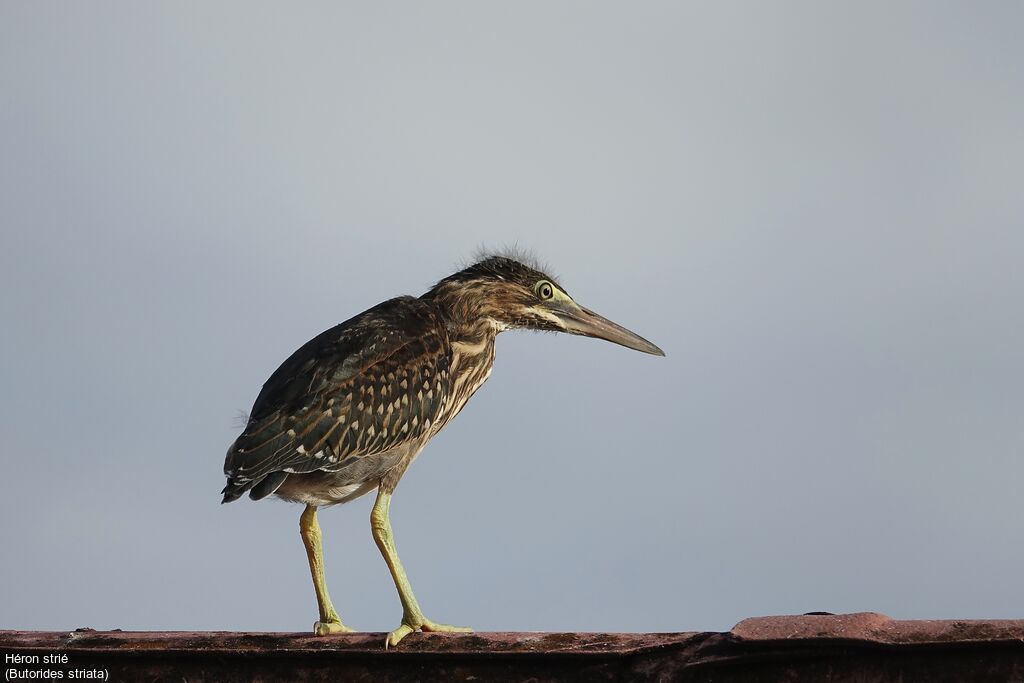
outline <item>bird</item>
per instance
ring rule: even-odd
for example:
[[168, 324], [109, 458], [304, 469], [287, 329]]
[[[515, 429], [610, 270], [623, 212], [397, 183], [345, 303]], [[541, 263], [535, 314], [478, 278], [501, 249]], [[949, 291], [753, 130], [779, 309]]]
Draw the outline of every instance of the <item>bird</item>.
[[490, 376], [495, 356], [495, 339], [500, 332], [519, 329], [560, 332], [606, 340], [650, 355], [665, 356], [658, 346], [575, 302], [564, 287], [524, 255], [488, 254], [441, 280], [420, 297], [400, 296], [381, 303], [325, 331], [301, 346], [270, 375], [256, 398], [242, 432], [230, 446], [225, 457], [223, 504], [247, 494], [255, 501], [272, 496], [305, 505], [299, 524], [320, 613], [312, 632], [322, 636], [354, 631], [342, 622], [331, 601], [326, 584], [318, 508], [346, 503], [376, 490], [370, 518], [372, 535], [391, 573], [403, 610], [402, 623], [385, 638], [385, 648], [395, 646], [412, 632], [468, 632], [472, 629], [434, 622], [424, 615], [397, 554], [389, 514], [392, 495], [404, 473], [430, 439], [446, 427]]

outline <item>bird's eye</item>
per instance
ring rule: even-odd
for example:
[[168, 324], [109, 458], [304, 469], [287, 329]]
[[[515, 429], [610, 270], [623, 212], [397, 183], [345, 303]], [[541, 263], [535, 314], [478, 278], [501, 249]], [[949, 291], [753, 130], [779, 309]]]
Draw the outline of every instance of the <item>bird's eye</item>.
[[537, 283], [534, 290], [541, 300], [546, 300], [551, 299], [554, 293], [554, 289], [550, 282], [542, 280]]

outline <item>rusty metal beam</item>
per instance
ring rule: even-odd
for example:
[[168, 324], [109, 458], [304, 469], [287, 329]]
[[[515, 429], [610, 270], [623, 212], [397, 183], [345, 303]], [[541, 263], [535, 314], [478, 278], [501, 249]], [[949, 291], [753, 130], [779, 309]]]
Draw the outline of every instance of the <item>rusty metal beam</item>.
[[4, 669], [104, 670], [112, 681], [157, 680], [220, 681], [407, 681], [411, 680], [656, 681], [826, 681], [1024, 681], [1024, 621], [896, 621], [878, 613], [747, 618], [725, 633], [529, 633], [413, 634], [397, 649], [383, 650], [384, 634], [349, 634], [322, 638], [292, 633], [74, 631], [70, 632], [0, 631], [0, 655], [38, 656], [67, 654], [68, 664], [25, 664], [6, 661]]

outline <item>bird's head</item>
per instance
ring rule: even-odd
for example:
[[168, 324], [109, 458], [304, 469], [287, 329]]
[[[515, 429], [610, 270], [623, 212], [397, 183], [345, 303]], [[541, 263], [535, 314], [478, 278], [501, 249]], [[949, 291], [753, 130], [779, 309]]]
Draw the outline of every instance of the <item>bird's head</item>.
[[662, 350], [647, 340], [577, 303], [554, 278], [518, 259], [505, 256], [489, 256], [442, 280], [424, 296], [441, 299], [461, 317], [490, 321], [498, 330], [521, 329], [562, 332], [607, 340], [639, 351], [664, 357]]

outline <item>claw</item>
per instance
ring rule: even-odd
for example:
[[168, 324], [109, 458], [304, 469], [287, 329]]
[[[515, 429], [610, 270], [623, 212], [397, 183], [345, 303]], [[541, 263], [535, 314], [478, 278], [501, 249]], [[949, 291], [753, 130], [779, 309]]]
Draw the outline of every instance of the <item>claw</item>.
[[413, 632], [417, 629], [410, 625], [403, 622], [399, 627], [391, 632], [387, 637], [385, 641], [385, 648], [397, 646], [402, 639], [407, 635]]
[[350, 628], [339, 621], [332, 621], [324, 622], [318, 621], [315, 622], [313, 632], [318, 636], [332, 635], [333, 634], [354, 632], [354, 629]]

